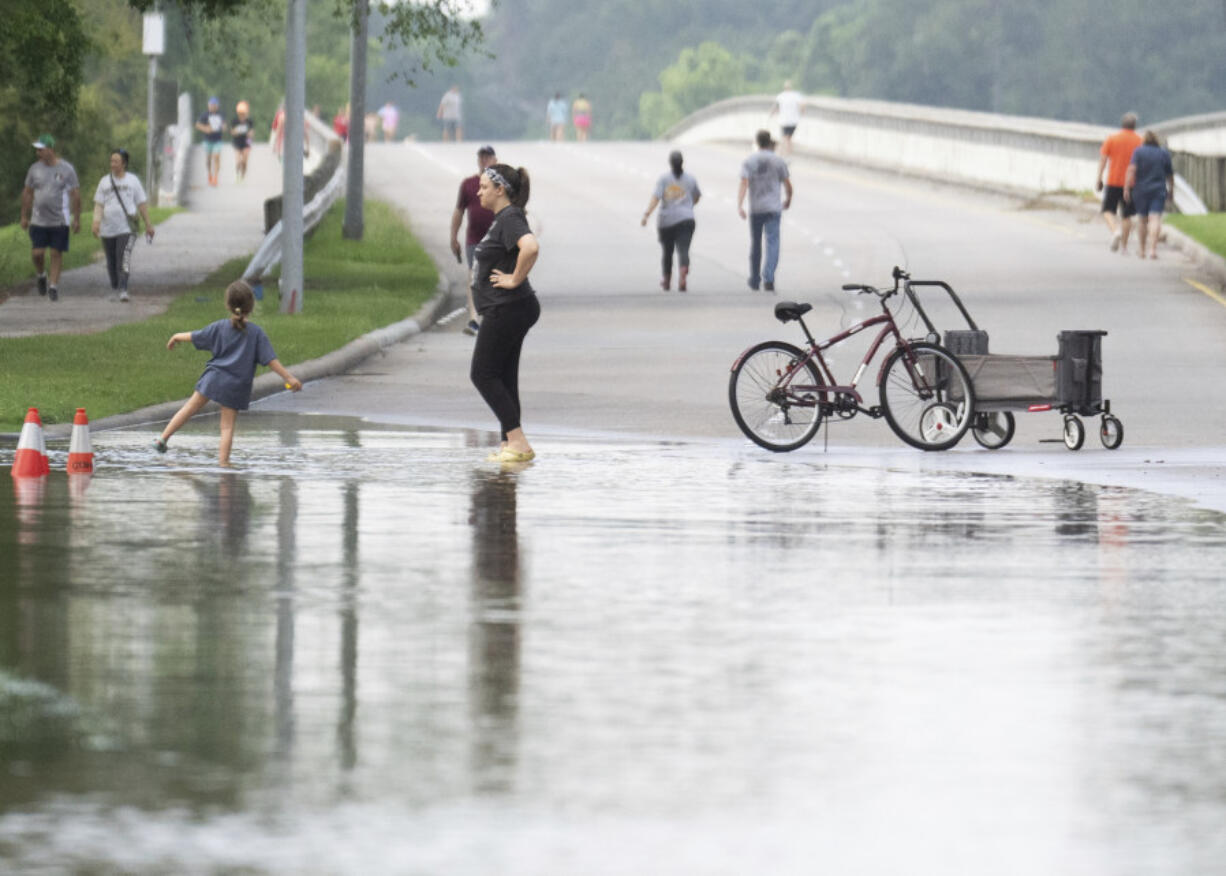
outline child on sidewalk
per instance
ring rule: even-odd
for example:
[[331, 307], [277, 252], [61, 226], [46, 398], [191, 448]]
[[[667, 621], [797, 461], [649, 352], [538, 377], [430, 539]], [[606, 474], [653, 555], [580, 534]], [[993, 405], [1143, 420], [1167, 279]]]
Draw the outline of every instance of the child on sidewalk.
[[270, 340], [259, 326], [248, 323], [247, 319], [254, 307], [254, 293], [246, 282], [238, 280], [226, 289], [226, 306], [230, 316], [196, 331], [177, 333], [167, 343], [168, 351], [177, 344], [191, 342], [197, 349], [208, 350], [213, 354], [191, 397], [175, 415], [153, 444], [159, 453], [166, 452], [168, 439], [177, 431], [211, 399], [221, 405], [219, 464], [228, 468], [237, 411], [248, 409], [257, 362], [265, 365], [278, 374], [293, 391], [299, 391], [303, 385], [276, 358]]

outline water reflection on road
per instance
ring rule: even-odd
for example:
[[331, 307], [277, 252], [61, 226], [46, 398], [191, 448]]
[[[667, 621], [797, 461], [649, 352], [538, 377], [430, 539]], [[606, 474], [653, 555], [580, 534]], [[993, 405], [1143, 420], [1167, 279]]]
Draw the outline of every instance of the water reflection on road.
[[488, 434], [375, 427], [354, 421], [251, 415], [236, 444], [240, 472], [215, 470], [213, 423], [178, 436], [168, 457], [151, 458], [144, 433], [96, 434], [99, 472], [89, 481], [59, 476], [0, 490], [0, 870], [164, 872], [541, 873], [951, 872], [1208, 873], [1226, 858], [1226, 659], [1225, 518], [1154, 494], [1064, 482], [841, 466], [818, 457], [775, 458], [754, 450], [654, 444], [541, 441], [542, 460], [512, 472], [484, 462]]

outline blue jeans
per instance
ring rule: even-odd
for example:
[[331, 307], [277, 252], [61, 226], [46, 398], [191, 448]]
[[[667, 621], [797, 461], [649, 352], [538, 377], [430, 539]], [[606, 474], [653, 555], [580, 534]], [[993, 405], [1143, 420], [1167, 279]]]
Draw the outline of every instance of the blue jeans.
[[[762, 280], [773, 285], [780, 252], [780, 231], [781, 213], [751, 213], [749, 217], [751, 240], [749, 263], [750, 270], [749, 285], [756, 289]], [[765, 265], [762, 265], [762, 238], [764, 231], [766, 240], [766, 252]]]

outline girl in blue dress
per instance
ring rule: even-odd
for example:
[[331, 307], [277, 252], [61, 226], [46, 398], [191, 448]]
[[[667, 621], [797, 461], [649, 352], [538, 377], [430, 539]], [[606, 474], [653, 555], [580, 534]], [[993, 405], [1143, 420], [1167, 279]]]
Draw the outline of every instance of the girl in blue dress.
[[270, 341], [261, 328], [247, 321], [254, 307], [254, 294], [249, 285], [240, 279], [226, 289], [226, 306], [230, 316], [196, 331], [177, 333], [167, 343], [168, 350], [180, 343], [192, 343], [197, 349], [208, 350], [213, 354], [191, 396], [174, 416], [154, 443], [157, 452], [166, 453], [168, 439], [209, 401], [215, 401], [221, 406], [219, 464], [228, 468], [237, 412], [248, 408], [257, 364], [265, 365], [278, 374], [292, 391], [298, 392], [303, 385], [277, 359]]

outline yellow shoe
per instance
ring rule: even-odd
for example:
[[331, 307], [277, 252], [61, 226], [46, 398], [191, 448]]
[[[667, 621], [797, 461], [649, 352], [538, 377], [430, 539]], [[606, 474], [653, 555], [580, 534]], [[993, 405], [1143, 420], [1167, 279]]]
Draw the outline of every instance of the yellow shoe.
[[502, 463], [520, 463], [532, 461], [535, 457], [535, 453], [532, 449], [522, 452], [515, 451], [505, 447], [499, 454], [497, 460]]
[[498, 448], [493, 451], [487, 456], [485, 461], [490, 462], [498, 462], [501, 460], [502, 448]]

